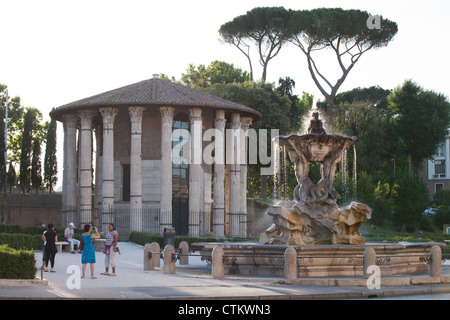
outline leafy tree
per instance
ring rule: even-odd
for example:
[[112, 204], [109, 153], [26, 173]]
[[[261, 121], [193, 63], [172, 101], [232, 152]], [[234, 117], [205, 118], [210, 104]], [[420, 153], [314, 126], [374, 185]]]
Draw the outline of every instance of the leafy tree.
[[57, 182], [57, 169], [56, 146], [57, 140], [56, 133], [57, 125], [56, 120], [52, 119], [49, 124], [47, 130], [47, 134], [45, 154], [44, 163], [44, 183], [46, 187], [49, 191], [51, 193], [53, 189]]
[[[335, 102], [338, 104], [342, 102], [346, 102], [351, 103], [359, 101], [368, 101], [378, 110], [382, 113], [387, 113], [388, 107], [387, 99], [392, 90], [384, 89], [378, 86], [374, 86], [367, 88], [362, 88], [358, 87], [348, 91], [337, 94]], [[324, 110], [326, 110], [326, 102], [325, 106]]]
[[312, 106], [313, 100], [313, 96], [305, 92], [303, 92], [301, 99], [296, 95], [293, 94], [293, 89], [295, 86], [295, 81], [289, 77], [279, 78], [278, 85], [276, 89], [280, 94], [287, 97], [291, 102], [291, 106], [289, 114], [292, 123], [290, 127], [292, 131], [297, 131], [301, 129], [301, 119]]
[[200, 65], [196, 67], [192, 64], [190, 64], [185, 74], [182, 74], [181, 81], [185, 84], [191, 87], [200, 87], [205, 88], [216, 84], [237, 83], [241, 83], [249, 80], [249, 76], [247, 72], [243, 71], [239, 68], [235, 68], [233, 64], [229, 64], [222, 61], [215, 60], [208, 65], [209, 66]]
[[[364, 53], [372, 49], [386, 46], [393, 38], [397, 32], [397, 23], [381, 18], [381, 29], [369, 29], [366, 22], [370, 16], [368, 12], [357, 10], [345, 10], [338, 8], [321, 8], [308, 11], [291, 11], [285, 37], [292, 43], [301, 49], [306, 57], [309, 72], [315, 84], [327, 101], [326, 118], [326, 123], [330, 125], [334, 112], [335, 98], [338, 91], [352, 69]], [[316, 56], [326, 49], [330, 49], [336, 60], [341, 73], [336, 82], [332, 83], [330, 75], [326, 76], [316, 63]]]
[[392, 94], [388, 96], [389, 109], [392, 114], [392, 120], [396, 127], [396, 134], [401, 138], [404, 151], [409, 157], [410, 163], [410, 174], [414, 175], [418, 173], [420, 169], [424, 159], [431, 157], [437, 150], [438, 144], [444, 140], [447, 133], [450, 120], [450, 104], [443, 95], [434, 92], [430, 90], [425, 90], [411, 80], [407, 80], [401, 87], [397, 87]]
[[36, 190], [36, 194], [38, 191], [42, 184], [41, 165], [41, 159], [40, 161], [41, 154], [41, 150], [39, 138], [34, 138], [33, 143], [32, 165], [31, 166], [31, 180], [32, 188]]
[[234, 102], [239, 103], [254, 109], [260, 112], [264, 115], [261, 121], [252, 124], [252, 128], [259, 129], [280, 129], [280, 134], [286, 134], [290, 132], [293, 124], [289, 116], [291, 102], [288, 98], [279, 94], [274, 88], [272, 84], [263, 82], [257, 83], [250, 81], [243, 83], [216, 84], [206, 90], [210, 93], [220, 97]]
[[250, 80], [253, 80], [253, 69], [250, 54], [250, 44], [252, 43], [256, 46], [260, 63], [263, 68], [262, 76], [262, 80], [265, 81], [267, 77], [267, 70], [269, 62], [278, 55], [283, 45], [287, 40], [284, 31], [288, 22], [289, 12], [282, 7], [258, 7], [249, 11], [244, 15], [239, 16], [221, 26], [219, 32], [224, 42], [234, 45], [237, 48], [247, 57], [250, 69]]
[[391, 188], [389, 183], [383, 183], [379, 180], [377, 186], [374, 191], [374, 200], [370, 205], [373, 211], [372, 218], [371, 220], [374, 224], [381, 225], [383, 224], [385, 220], [392, 220], [391, 194]]
[[[36, 108], [31, 108], [33, 107], [26, 108], [21, 105], [20, 97], [17, 96], [9, 99], [8, 116], [8, 142], [7, 146], [8, 154], [8, 161], [14, 163], [20, 163], [22, 143], [22, 136], [24, 129], [24, 122], [25, 112], [30, 109], [34, 116], [32, 128], [32, 133], [33, 137], [39, 137], [41, 143], [45, 140], [46, 123], [42, 124], [42, 113]], [[5, 116], [6, 96], [6, 92], [7, 86], [3, 84], [0, 84], [0, 122], [4, 123]], [[4, 127], [1, 132], [4, 132]]]
[[435, 216], [434, 217], [434, 222], [437, 227], [441, 228], [443, 224], [448, 224], [450, 221], [450, 190], [442, 189], [438, 191], [437, 191], [433, 197], [433, 204], [437, 207], [437, 211]]
[[4, 192], [6, 192], [7, 176], [6, 167], [7, 163], [5, 161], [5, 153], [6, 149], [4, 135], [5, 128], [4, 123], [4, 117], [2, 122], [1, 120], [0, 123], [0, 189]]
[[[377, 87], [369, 88], [357, 88], [337, 95], [334, 116], [332, 123], [335, 132], [349, 136], [356, 136], [357, 139], [355, 143], [357, 155], [357, 170], [366, 172], [373, 177], [375, 183], [380, 180], [386, 180], [389, 176], [390, 182], [392, 182], [394, 170], [394, 161], [398, 168], [401, 162], [399, 153], [397, 150], [399, 146], [399, 139], [395, 132], [395, 127], [391, 120], [391, 116], [387, 107], [387, 98], [391, 91]], [[351, 147], [348, 152], [349, 154], [349, 167], [352, 167], [354, 157], [353, 150]], [[324, 108], [324, 103], [320, 102], [317, 107]]]
[[426, 186], [420, 177], [416, 176], [411, 176], [404, 172], [399, 174], [396, 183], [393, 185], [391, 199], [392, 199], [393, 221], [394, 226], [397, 230], [401, 230], [402, 226], [405, 226], [411, 229], [419, 222], [423, 211], [427, 208], [429, 201], [428, 192]]
[[446, 206], [450, 207], [450, 190], [442, 189], [436, 192], [433, 197], [433, 201], [435, 206], [438, 207], [442, 206]]

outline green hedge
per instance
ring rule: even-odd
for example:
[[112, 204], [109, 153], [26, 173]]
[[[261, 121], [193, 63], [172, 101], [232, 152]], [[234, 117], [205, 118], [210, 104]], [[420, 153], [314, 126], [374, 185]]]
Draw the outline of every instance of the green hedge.
[[[163, 243], [163, 236], [149, 233], [132, 231], [129, 237], [129, 241], [136, 243], [143, 246], [148, 243], [157, 242], [162, 249]], [[183, 241], [186, 241], [190, 247], [192, 243], [199, 242], [225, 242], [223, 241], [235, 242], [248, 241], [253, 239], [243, 238], [224, 239], [212, 238], [205, 238], [185, 236], [175, 236], [175, 248], [178, 248], [180, 243]]]
[[[24, 226], [16, 225], [0, 224], [0, 233], [14, 233], [18, 234], [19, 233], [33, 235], [38, 235], [36, 234], [42, 235], [45, 230], [46, 232], [47, 228], [48, 227], [36, 226]], [[64, 227], [55, 227], [54, 229], [58, 236], [58, 240], [64, 237], [64, 232], [66, 228]], [[84, 231], [83, 229], [78, 228], [74, 228], [75, 234], [75, 238], [79, 239]]]
[[[0, 224], [0, 244], [6, 244], [13, 248], [17, 249], [36, 250], [42, 250], [43, 246], [42, 236], [43, 232], [47, 230], [47, 227], [35, 226], [24, 226], [16, 225]], [[64, 232], [65, 228], [55, 228], [59, 241], [64, 238]], [[81, 238], [81, 234], [84, 230], [75, 228], [75, 234], [74, 238], [80, 240]]]
[[0, 245], [7, 245], [12, 248], [16, 249], [31, 250], [42, 250], [43, 246], [42, 234], [31, 235], [27, 234], [11, 233], [0, 233]]
[[129, 237], [129, 241], [143, 246], [147, 243], [151, 243], [156, 242], [161, 246], [163, 245], [163, 237], [159, 235], [142, 232], [132, 231]]
[[11, 248], [6, 245], [0, 245], [0, 278], [5, 279], [34, 279], [37, 270], [35, 256], [33, 251], [20, 250], [16, 250]]

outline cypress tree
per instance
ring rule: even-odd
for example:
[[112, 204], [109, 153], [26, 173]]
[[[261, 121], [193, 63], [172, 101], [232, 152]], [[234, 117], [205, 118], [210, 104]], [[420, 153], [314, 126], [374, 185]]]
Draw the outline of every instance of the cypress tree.
[[32, 188], [36, 190], [36, 193], [38, 193], [38, 189], [40, 188], [42, 184], [41, 165], [41, 159], [40, 161], [41, 154], [41, 150], [39, 138], [35, 138], [33, 142], [33, 153], [32, 157], [31, 176], [31, 180]]
[[57, 125], [56, 120], [52, 119], [47, 129], [47, 134], [45, 154], [44, 163], [44, 183], [46, 187], [49, 191], [51, 193], [57, 181], [57, 169], [56, 146], [56, 129]]
[[31, 156], [32, 138], [33, 116], [33, 112], [29, 109], [25, 115], [24, 120], [24, 124], [22, 136], [21, 152], [20, 163], [20, 170], [19, 177], [20, 187], [23, 193], [30, 189], [31, 170]]
[[7, 182], [9, 186], [10, 194], [12, 188], [15, 184], [16, 180], [16, 172], [14, 167], [12, 163], [13, 162], [10, 162], [8, 171], [7, 176]]

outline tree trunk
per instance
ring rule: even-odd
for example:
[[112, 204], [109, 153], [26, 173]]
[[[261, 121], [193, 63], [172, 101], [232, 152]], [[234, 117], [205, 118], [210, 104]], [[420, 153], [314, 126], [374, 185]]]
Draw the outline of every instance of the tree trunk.
[[326, 114], [325, 125], [324, 123], [327, 132], [331, 132], [332, 128], [332, 121], [334, 113], [334, 96], [328, 96], [327, 101], [327, 107]]

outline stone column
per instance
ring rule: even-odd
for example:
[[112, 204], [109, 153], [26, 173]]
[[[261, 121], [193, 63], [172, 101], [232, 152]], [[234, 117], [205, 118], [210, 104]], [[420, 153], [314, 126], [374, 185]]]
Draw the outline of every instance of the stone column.
[[66, 201], [67, 193], [66, 195], [67, 190], [66, 186], [67, 182], [67, 154], [66, 149], [67, 151], [67, 126], [64, 119], [64, 115], [63, 117], [63, 130], [64, 134], [63, 147], [64, 152], [63, 155], [63, 174], [62, 179], [63, 177], [62, 196], [62, 211], [61, 220], [62, 226], [64, 226], [68, 224], [67, 209]]
[[94, 112], [90, 110], [84, 110], [79, 112], [81, 122], [80, 147], [80, 224], [82, 228], [86, 224], [92, 224], [92, 139], [92, 120], [94, 116]]
[[229, 214], [229, 237], [236, 237], [240, 236], [240, 221], [241, 199], [240, 172], [240, 146], [241, 142], [240, 135], [241, 125], [240, 118], [240, 114], [234, 113], [232, 116], [231, 129], [227, 135], [227, 153], [230, 152], [228, 157], [231, 161], [230, 165], [229, 180], [230, 195]]
[[215, 126], [216, 131], [215, 140], [215, 154], [214, 171], [213, 194], [214, 198], [213, 209], [213, 236], [217, 238], [221, 238], [225, 236], [225, 218], [224, 214], [225, 210], [225, 191], [224, 187], [225, 175], [225, 126], [226, 121], [225, 116], [225, 111], [221, 110], [216, 111]]
[[200, 226], [200, 212], [203, 208], [203, 206], [200, 202], [201, 196], [201, 188], [203, 176], [202, 168], [201, 166], [203, 157], [202, 156], [202, 120], [201, 115], [202, 109], [198, 108], [190, 108], [190, 127], [191, 149], [191, 154], [189, 168], [189, 230], [188, 232], [190, 236], [197, 237], [199, 236]]
[[161, 107], [160, 109], [162, 125], [161, 126], [161, 191], [160, 214], [160, 234], [162, 235], [164, 231], [164, 228], [172, 227], [172, 125], [174, 114], [174, 108], [170, 107]]
[[103, 229], [101, 225], [100, 226], [101, 221], [101, 217], [99, 217], [100, 209], [100, 203], [99, 205], [100, 197], [100, 190], [99, 185], [100, 173], [102, 169], [102, 164], [100, 164], [100, 155], [102, 151], [101, 144], [102, 135], [101, 130], [101, 125], [96, 123], [93, 127], [95, 138], [95, 148], [96, 152], [95, 153], [95, 159], [92, 160], [95, 161], [94, 179], [94, 189], [93, 208], [93, 212], [99, 213], [93, 216], [93, 223], [95, 226], [99, 226], [99, 230], [103, 231], [107, 231], [107, 229]]
[[131, 132], [130, 155], [130, 213], [131, 231], [142, 231], [142, 182], [141, 159], [141, 145], [142, 123], [142, 116], [145, 109], [144, 107], [128, 107], [131, 123]]
[[78, 204], [77, 189], [77, 130], [79, 121], [79, 117], [75, 114], [63, 115], [64, 133], [64, 178], [63, 185], [65, 217], [63, 217], [63, 227], [72, 221], [78, 227], [80, 219], [77, 215], [77, 206]]
[[240, 147], [241, 151], [240, 156], [241, 161], [240, 170], [240, 187], [241, 191], [240, 198], [241, 202], [240, 207], [241, 218], [239, 231], [240, 237], [247, 237], [247, 168], [248, 138], [247, 140], [249, 126], [251, 125], [252, 121], [252, 117], [241, 117], [241, 140]]
[[113, 219], [114, 207], [114, 122], [115, 118], [118, 113], [118, 109], [109, 107], [107, 108], [101, 108], [100, 111], [103, 121], [103, 136], [102, 159], [102, 198], [101, 202], [102, 206], [102, 221], [103, 225], [107, 225], [109, 223], [114, 223]]

